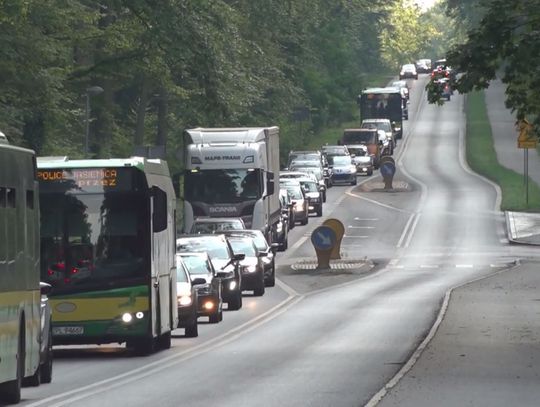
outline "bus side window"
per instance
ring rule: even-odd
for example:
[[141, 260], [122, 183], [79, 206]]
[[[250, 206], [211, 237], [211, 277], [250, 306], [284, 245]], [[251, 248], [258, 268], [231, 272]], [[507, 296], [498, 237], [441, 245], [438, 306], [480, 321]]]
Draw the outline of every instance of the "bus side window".
[[167, 217], [168, 215], [167, 196], [166, 192], [155, 186], [152, 187], [153, 205], [153, 232], [156, 233], [163, 231], [167, 229]]

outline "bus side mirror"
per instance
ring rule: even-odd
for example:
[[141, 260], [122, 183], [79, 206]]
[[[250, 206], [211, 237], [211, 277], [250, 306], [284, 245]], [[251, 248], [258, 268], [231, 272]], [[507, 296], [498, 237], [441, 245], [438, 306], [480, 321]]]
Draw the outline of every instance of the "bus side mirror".
[[168, 210], [167, 196], [166, 192], [155, 186], [153, 186], [151, 192], [152, 190], [153, 204], [153, 212], [152, 216], [153, 224], [153, 232], [156, 233], [161, 232], [167, 229], [167, 208]]
[[275, 190], [274, 174], [269, 172], [267, 175], [267, 185], [266, 183], [267, 196], [270, 196], [274, 194]]

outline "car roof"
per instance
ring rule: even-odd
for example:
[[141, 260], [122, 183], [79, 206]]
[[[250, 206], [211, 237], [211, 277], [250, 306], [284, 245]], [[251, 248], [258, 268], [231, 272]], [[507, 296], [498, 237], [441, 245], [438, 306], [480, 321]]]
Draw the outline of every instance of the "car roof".
[[204, 251], [199, 251], [201, 252], [177, 252], [176, 255], [180, 257], [203, 257], [210, 258], [209, 254], [208, 253]]
[[208, 223], [225, 222], [235, 222], [239, 221], [243, 222], [241, 218], [235, 217], [234, 218], [228, 217], [198, 217], [194, 219], [194, 222]]
[[364, 123], [371, 123], [386, 122], [390, 122], [390, 120], [386, 118], [371, 118], [369, 119], [365, 119], [361, 122]]

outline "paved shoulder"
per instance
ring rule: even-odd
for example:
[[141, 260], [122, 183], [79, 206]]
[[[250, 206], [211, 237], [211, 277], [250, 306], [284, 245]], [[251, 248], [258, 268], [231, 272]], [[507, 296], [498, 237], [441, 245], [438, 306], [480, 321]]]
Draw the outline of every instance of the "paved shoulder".
[[526, 263], [514, 269], [463, 287], [454, 291], [445, 317], [436, 334], [415, 365], [381, 402], [379, 406], [491, 406], [537, 406], [540, 399], [540, 387], [538, 383], [540, 376], [540, 291], [539, 263]]

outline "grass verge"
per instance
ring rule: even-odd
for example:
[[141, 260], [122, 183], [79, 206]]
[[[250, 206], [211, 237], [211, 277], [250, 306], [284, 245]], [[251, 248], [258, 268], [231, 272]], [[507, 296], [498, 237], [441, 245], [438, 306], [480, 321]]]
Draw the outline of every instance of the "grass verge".
[[540, 211], [540, 187], [529, 177], [529, 190], [528, 205], [526, 201], [526, 193], [523, 175], [508, 169], [499, 164], [494, 147], [491, 128], [486, 110], [484, 95], [483, 91], [469, 93], [467, 100], [467, 122], [466, 155], [469, 166], [476, 172], [484, 176], [499, 185], [502, 191], [502, 197], [501, 210], [526, 211]]

